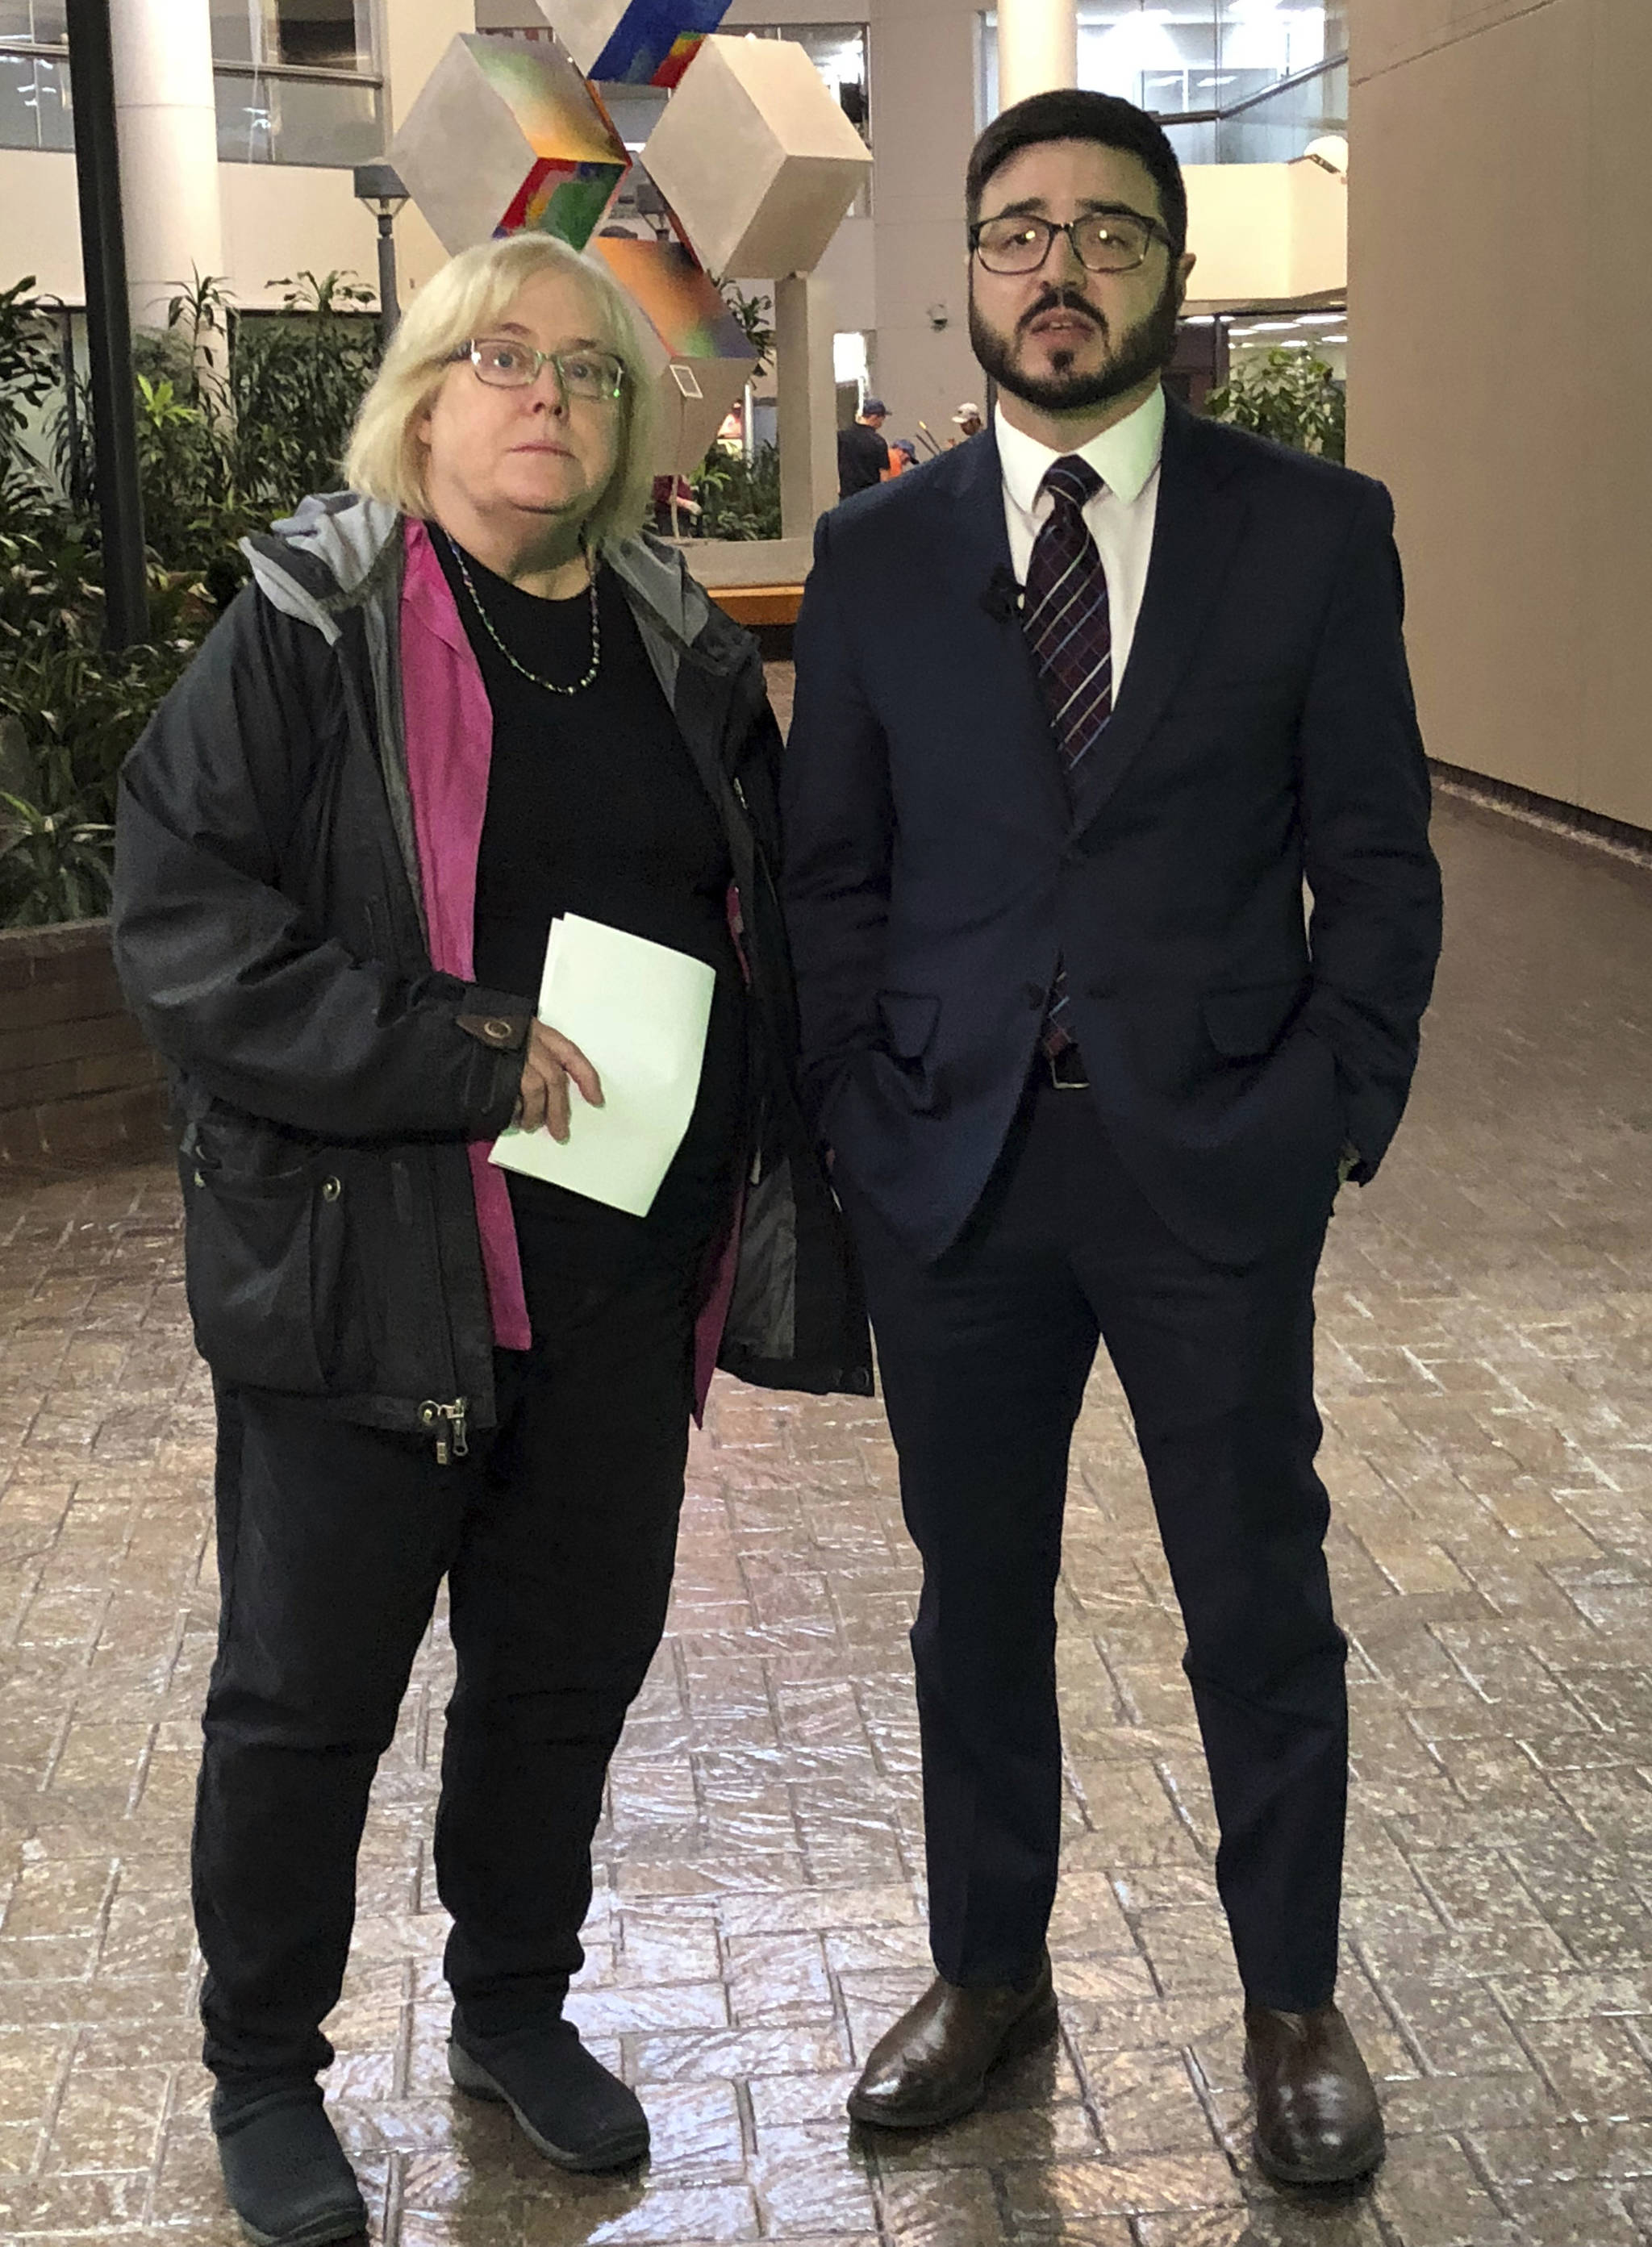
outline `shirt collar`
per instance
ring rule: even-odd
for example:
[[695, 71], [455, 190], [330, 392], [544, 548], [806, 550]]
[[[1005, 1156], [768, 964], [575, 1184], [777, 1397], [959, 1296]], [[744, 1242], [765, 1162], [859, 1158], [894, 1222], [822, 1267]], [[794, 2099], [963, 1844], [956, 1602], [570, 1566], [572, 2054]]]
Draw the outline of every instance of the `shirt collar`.
[[[1109, 491], [1128, 507], [1136, 502], [1159, 465], [1166, 417], [1165, 394], [1161, 386], [1131, 414], [1076, 449], [1079, 455], [1100, 475]], [[1027, 516], [1033, 516], [1041, 479], [1055, 461], [1066, 456], [1010, 426], [994, 404], [994, 427], [1004, 483], [1011, 497]]]

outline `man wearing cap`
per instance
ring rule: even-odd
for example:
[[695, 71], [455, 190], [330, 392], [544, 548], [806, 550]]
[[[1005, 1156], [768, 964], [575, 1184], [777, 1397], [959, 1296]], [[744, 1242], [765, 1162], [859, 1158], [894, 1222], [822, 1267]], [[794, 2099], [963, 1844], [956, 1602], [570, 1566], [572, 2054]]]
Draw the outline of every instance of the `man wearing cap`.
[[[1099, 1342], [1127, 1396], [1177, 1603], [1220, 1837], [1212, 1869], [1238, 1964], [1258, 2159], [1277, 2180], [1321, 2186], [1365, 2176], [1382, 2156], [1383, 2123], [1369, 2075], [1335, 1998], [1348, 1746], [1344, 1639], [1332, 1612], [1313, 1380], [1313, 1282], [1339, 1180], [1372, 1178], [1404, 1109], [1441, 937], [1426, 767], [1408, 677], [1389, 494], [1363, 475], [1188, 413], [1163, 388], [1189, 274], [1186, 195], [1174, 150], [1154, 119], [1112, 96], [1063, 89], [1005, 110], [977, 141], [966, 178], [972, 345], [999, 391], [993, 425], [926, 468], [822, 517], [796, 635], [796, 704], [782, 776], [788, 916], [798, 983], [803, 1080], [862, 1257], [906, 1520], [924, 1562], [914, 1630], [934, 1982], [872, 2050], [849, 2106], [862, 2123], [907, 2128], [952, 2121], [981, 2100], [993, 2067], [1057, 2032], [1048, 1931], [1064, 1816], [1096, 1846], [1128, 1811], [1105, 1758], [1064, 1778], [1056, 1688], [1055, 1603], [1071, 1435]], [[1157, 1578], [1121, 1541], [1102, 1653], [1159, 1626]], [[1200, 1896], [1198, 1848], [1189, 1830], [1150, 1901]]]
[[951, 441], [954, 444], [963, 442], [978, 434], [984, 429], [985, 424], [980, 406], [973, 402], [966, 402], [959, 406], [952, 418], [959, 432], [958, 437]]
[[887, 444], [879, 433], [888, 411], [881, 399], [867, 398], [856, 421], [837, 432], [840, 501], [874, 488], [891, 475], [891, 462]]

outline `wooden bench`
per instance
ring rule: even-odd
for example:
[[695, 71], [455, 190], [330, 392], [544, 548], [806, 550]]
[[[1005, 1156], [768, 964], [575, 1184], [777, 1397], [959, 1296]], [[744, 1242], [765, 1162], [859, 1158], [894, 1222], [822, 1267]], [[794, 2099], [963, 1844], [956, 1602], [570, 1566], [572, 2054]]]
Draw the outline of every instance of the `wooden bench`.
[[804, 588], [800, 584], [707, 587], [709, 596], [735, 621], [750, 628], [768, 625], [791, 626], [796, 620]]

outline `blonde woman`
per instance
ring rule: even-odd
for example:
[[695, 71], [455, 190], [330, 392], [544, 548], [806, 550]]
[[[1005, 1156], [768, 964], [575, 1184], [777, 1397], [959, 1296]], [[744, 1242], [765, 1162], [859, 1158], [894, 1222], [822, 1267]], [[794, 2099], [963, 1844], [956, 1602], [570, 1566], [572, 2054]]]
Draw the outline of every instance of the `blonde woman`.
[[[367, 1793], [445, 1577], [458, 1674], [447, 1725], [433, 1853], [454, 2006], [449, 2066], [461, 2089], [506, 2103], [538, 2150], [570, 2169], [618, 2167], [647, 2150], [645, 2112], [564, 2021], [607, 1764], [664, 1629], [691, 1417], [716, 1362], [781, 1386], [870, 1390], [866, 1336], [836, 1209], [793, 1093], [791, 978], [774, 896], [775, 729], [754, 644], [709, 604], [673, 553], [637, 536], [652, 482], [648, 383], [625, 301], [603, 270], [544, 236], [521, 236], [461, 254], [418, 294], [358, 419], [344, 493], [312, 500], [249, 549], [254, 577], [130, 756], [121, 787], [115, 942], [127, 995], [177, 1076], [190, 1308], [217, 1394], [221, 1642], [208, 1695], [193, 1861], [213, 2118], [230, 2202], [260, 2247], [316, 2247], [362, 2229], [365, 2211], [316, 2081], [333, 2055], [319, 2025], [340, 1994]], [[489, 1144], [512, 1119], [566, 1137], [570, 1098], [601, 1103], [598, 1076], [576, 1045], [533, 1017], [550, 921], [571, 911], [700, 956], [717, 979], [700, 1093], [688, 1133], [650, 1213], [641, 1219], [488, 1164]]]

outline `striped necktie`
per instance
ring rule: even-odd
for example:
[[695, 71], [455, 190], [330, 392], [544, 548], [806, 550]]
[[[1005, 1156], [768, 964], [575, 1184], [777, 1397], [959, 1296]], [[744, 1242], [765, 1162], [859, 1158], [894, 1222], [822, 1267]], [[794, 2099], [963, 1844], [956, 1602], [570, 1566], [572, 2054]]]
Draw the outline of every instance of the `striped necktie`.
[[[1053, 498], [1052, 510], [1037, 534], [1028, 568], [1022, 615], [1025, 633], [1033, 654], [1070, 803], [1076, 798], [1081, 768], [1109, 721], [1112, 708], [1112, 652], [1108, 586], [1099, 554], [1083, 519], [1082, 507], [1103, 487], [1100, 475], [1081, 456], [1060, 457], [1046, 473], [1040, 488]], [[1064, 963], [1058, 965], [1041, 1034], [1042, 1049], [1053, 1058], [1075, 1042], [1066, 1019], [1069, 997]]]

